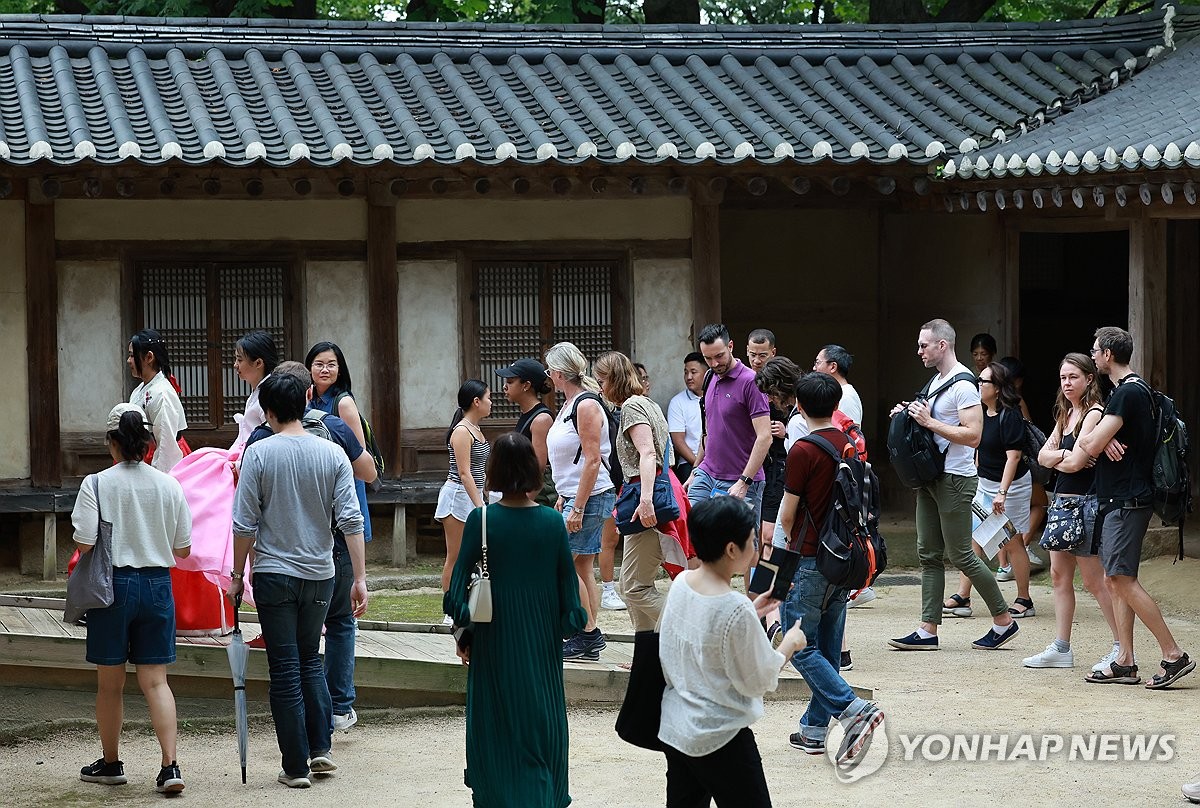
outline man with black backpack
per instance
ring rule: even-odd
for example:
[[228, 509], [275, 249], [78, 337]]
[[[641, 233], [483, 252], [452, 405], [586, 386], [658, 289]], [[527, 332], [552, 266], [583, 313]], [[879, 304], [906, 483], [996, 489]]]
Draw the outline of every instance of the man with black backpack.
[[[836, 716], [847, 730], [835, 760], [841, 763], [853, 760], [865, 750], [875, 729], [885, 720], [879, 707], [856, 696], [839, 673], [847, 596], [846, 583], [828, 579], [823, 568], [821, 545], [826, 542], [831, 522], [844, 519], [865, 529], [866, 513], [839, 514], [840, 507], [861, 511], [862, 500], [865, 464], [856, 459], [848, 437], [830, 420], [843, 392], [834, 377], [820, 372], [805, 375], [795, 384], [796, 403], [812, 432], [799, 440], [789, 449], [779, 519], [788, 539], [788, 548], [801, 556], [794, 583], [781, 608], [781, 623], [789, 626], [798, 620], [809, 645], [792, 657], [792, 664], [804, 677], [814, 695], [799, 722], [799, 731], [788, 738], [792, 746], [814, 756], [824, 753], [829, 721]], [[843, 465], [848, 472], [853, 462], [860, 476], [849, 485], [857, 494], [857, 507], [837, 488]], [[849, 586], [860, 587], [871, 582], [877, 561], [870, 559], [865, 581], [855, 581]]]
[[[942, 620], [946, 561], [967, 575], [993, 615], [993, 627], [972, 646], [989, 651], [1008, 643], [1020, 628], [1008, 613], [1009, 606], [990, 571], [973, 551], [971, 505], [979, 485], [973, 452], [982, 439], [983, 411], [975, 374], [958, 361], [955, 352], [955, 330], [945, 319], [934, 319], [921, 326], [916, 352], [926, 368], [938, 371], [914, 401], [900, 403], [891, 411], [892, 423], [889, 429], [889, 452], [892, 464], [905, 483], [916, 489], [917, 548], [922, 570], [922, 621], [917, 630], [904, 637], [889, 640], [889, 645], [901, 651], [939, 649], [938, 628]], [[920, 449], [922, 437], [932, 438], [929, 449]]]
[[1155, 505], [1154, 466], [1158, 440], [1157, 420], [1162, 403], [1158, 394], [1129, 367], [1134, 343], [1128, 331], [1115, 327], [1098, 328], [1091, 354], [1099, 373], [1107, 374], [1115, 387], [1105, 407], [1104, 415], [1094, 430], [1081, 438], [1078, 446], [1097, 460], [1095, 484], [1100, 508], [1092, 547], [1098, 538], [1099, 553], [1112, 599], [1119, 642], [1117, 657], [1104, 669], [1088, 674], [1087, 682], [1133, 684], [1140, 683], [1133, 647], [1133, 627], [1135, 614], [1159, 642], [1162, 653], [1160, 671], [1145, 686], [1150, 689], [1164, 689], [1194, 670], [1195, 664], [1176, 642], [1156, 603], [1142, 586], [1137, 577], [1143, 543]]

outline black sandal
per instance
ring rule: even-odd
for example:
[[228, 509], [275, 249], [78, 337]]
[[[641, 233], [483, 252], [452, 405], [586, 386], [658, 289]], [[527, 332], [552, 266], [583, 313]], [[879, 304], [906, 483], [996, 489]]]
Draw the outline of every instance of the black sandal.
[[1020, 618], [1036, 616], [1036, 611], [1033, 603], [1031, 599], [1018, 597], [1014, 599], [1014, 603], [1025, 608], [1019, 611], [1012, 607], [1009, 607], [1008, 612], [1013, 618]]
[[1112, 661], [1109, 666], [1109, 674], [1102, 671], [1090, 673], [1084, 677], [1086, 682], [1095, 683], [1114, 683], [1131, 685], [1141, 683], [1137, 665], [1124, 666]]
[[971, 601], [970, 597], [964, 598], [956, 592], [946, 599], [953, 604], [948, 606], [945, 600], [942, 604], [942, 616], [969, 617], [972, 615]]
[[1163, 659], [1160, 664], [1166, 675], [1154, 675], [1150, 681], [1146, 683], [1146, 689], [1165, 689], [1176, 681], [1194, 670], [1196, 663], [1189, 658], [1188, 654], [1184, 653], [1177, 661], [1169, 662]]

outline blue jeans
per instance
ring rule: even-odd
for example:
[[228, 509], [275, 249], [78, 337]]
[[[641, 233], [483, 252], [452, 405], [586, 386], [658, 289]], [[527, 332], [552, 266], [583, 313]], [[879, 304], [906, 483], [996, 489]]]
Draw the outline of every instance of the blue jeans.
[[345, 715], [349, 713], [355, 700], [354, 682], [356, 621], [353, 616], [350, 592], [353, 581], [353, 567], [348, 550], [339, 544], [335, 544], [333, 555], [335, 570], [334, 584], [327, 615], [324, 622], [326, 631], [325, 644], [324, 672], [331, 700], [333, 715]]
[[265, 641], [270, 675], [269, 699], [284, 771], [292, 777], [306, 776], [309, 771], [309, 759], [315, 754], [328, 752], [331, 747], [332, 722], [330, 697], [319, 652], [321, 630], [329, 605], [335, 578], [318, 581], [306, 580], [284, 574], [263, 572], [254, 575], [253, 584], [260, 624]]
[[[689, 503], [693, 506], [713, 496], [715, 491], [726, 492], [739, 480], [721, 480], [713, 477], [698, 467], [693, 473], [691, 485], [688, 490]], [[757, 539], [761, 524], [763, 491], [765, 486], [765, 480], [758, 480], [750, 483], [744, 500], [753, 506], [755, 514], [755, 526], [756, 548], [758, 544]]]
[[781, 607], [781, 624], [790, 627], [798, 619], [808, 641], [807, 647], [792, 657], [792, 664], [803, 676], [813, 694], [800, 722], [800, 733], [805, 739], [824, 740], [831, 717], [848, 718], [862, 711], [868, 702], [856, 696], [840, 674], [840, 658], [846, 609], [846, 589], [833, 587], [817, 569], [815, 556], [801, 559], [791, 591]]

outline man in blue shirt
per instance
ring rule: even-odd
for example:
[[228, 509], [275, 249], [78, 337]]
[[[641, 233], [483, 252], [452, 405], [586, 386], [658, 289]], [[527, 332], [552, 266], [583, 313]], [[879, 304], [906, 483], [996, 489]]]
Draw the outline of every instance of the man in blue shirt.
[[[356, 695], [354, 685], [356, 621], [352, 612], [350, 593], [353, 577], [352, 565], [344, 534], [333, 526], [335, 579], [333, 594], [325, 621], [325, 675], [332, 703], [332, 728], [341, 731], [350, 729], [358, 720], [353, 705]], [[319, 415], [331, 441], [341, 447], [350, 461], [355, 478], [370, 484], [376, 480], [377, 473], [373, 458], [362, 446], [348, 425], [338, 416], [324, 413], [311, 407], [312, 383], [308, 369], [300, 362], [286, 361], [279, 364], [273, 372], [293, 376], [305, 385], [309, 402], [305, 417]], [[248, 440], [247, 446], [274, 434], [265, 422], [255, 429]]]

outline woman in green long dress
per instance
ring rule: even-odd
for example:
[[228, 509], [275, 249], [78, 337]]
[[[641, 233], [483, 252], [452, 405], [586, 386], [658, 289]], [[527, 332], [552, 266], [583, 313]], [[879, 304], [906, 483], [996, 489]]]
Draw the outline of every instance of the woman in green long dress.
[[530, 440], [519, 433], [508, 433], [495, 440], [486, 470], [487, 489], [504, 495], [498, 503], [488, 506], [487, 565], [490, 574], [493, 608], [491, 622], [470, 624], [467, 587], [473, 567], [482, 557], [481, 508], [471, 512], [464, 527], [462, 545], [442, 607], [458, 626], [469, 626], [470, 643], [458, 652], [468, 666], [465, 784], [473, 790], [473, 804], [479, 808], [561, 808], [572, 802], [568, 790], [568, 735], [562, 667], [562, 640], [582, 630], [588, 615], [580, 605], [577, 581], [562, 514], [529, 500], [528, 493], [541, 487], [542, 475]]

